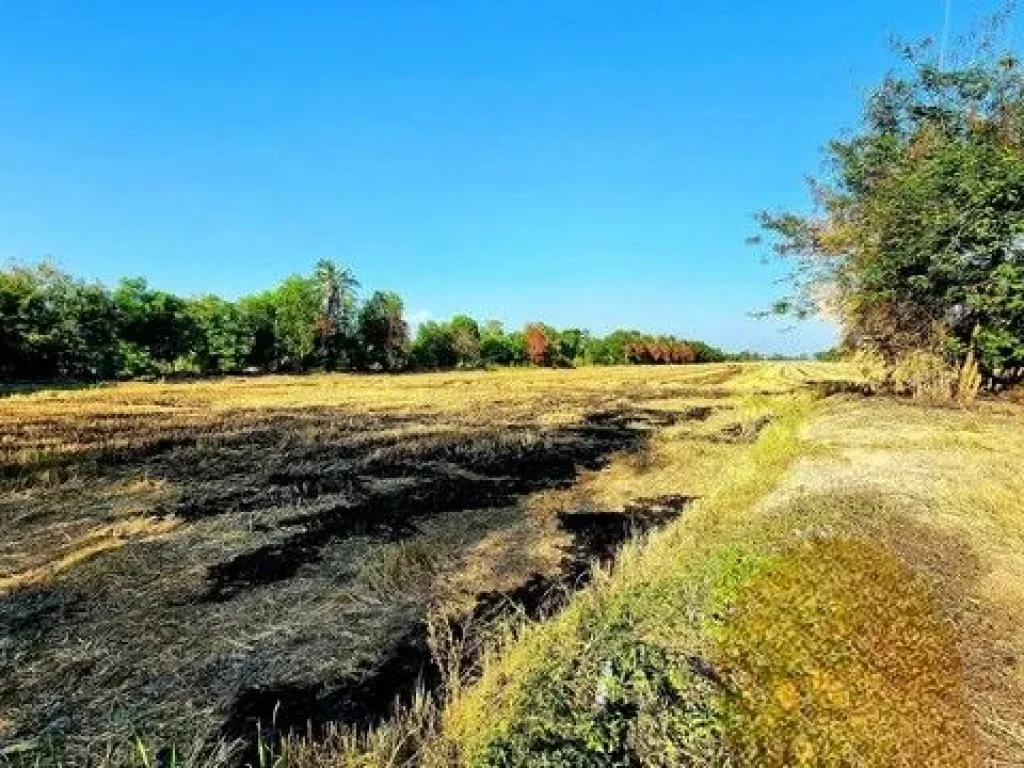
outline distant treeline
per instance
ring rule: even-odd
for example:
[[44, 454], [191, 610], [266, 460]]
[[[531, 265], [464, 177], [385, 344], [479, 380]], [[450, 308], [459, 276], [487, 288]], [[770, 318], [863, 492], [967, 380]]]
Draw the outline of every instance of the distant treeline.
[[77, 279], [48, 263], [0, 269], [0, 378], [9, 380], [100, 379], [312, 370], [397, 371], [524, 365], [553, 366], [716, 362], [729, 359], [725, 353], [704, 343], [622, 329], [600, 338], [580, 329], [556, 329], [542, 323], [530, 323], [521, 331], [507, 331], [497, 320], [480, 324], [464, 314], [445, 322], [424, 322], [412, 338], [400, 296], [379, 290], [360, 302], [353, 273], [325, 259], [308, 276], [292, 275], [270, 290], [229, 301], [212, 294], [184, 297], [151, 288], [143, 278], [124, 279], [113, 288]]

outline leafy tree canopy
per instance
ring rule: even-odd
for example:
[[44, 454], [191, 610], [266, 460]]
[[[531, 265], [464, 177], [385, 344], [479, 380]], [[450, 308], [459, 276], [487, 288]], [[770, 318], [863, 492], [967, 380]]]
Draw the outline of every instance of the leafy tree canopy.
[[774, 311], [802, 315], [821, 311], [839, 318], [847, 348], [871, 348], [892, 362], [914, 350], [933, 351], [959, 363], [973, 347], [989, 377], [1019, 377], [1024, 365], [1024, 73], [1016, 56], [979, 53], [971, 63], [945, 68], [938, 66], [928, 46], [905, 50], [905, 71], [888, 76], [866, 102], [861, 129], [854, 136], [828, 144], [829, 174], [811, 184], [818, 210], [812, 215], [789, 213], [762, 214], [760, 218], [776, 252], [793, 260], [795, 293], [775, 305]]
[[562, 367], [583, 364], [637, 364], [711, 362], [725, 359], [725, 354], [705, 344], [621, 329], [601, 338], [576, 327], [560, 330], [542, 323], [531, 323], [522, 331], [507, 331], [498, 320], [481, 324], [463, 313], [446, 322], [423, 322], [411, 343], [400, 296], [379, 290], [360, 305], [356, 292], [358, 284], [350, 271], [329, 260], [321, 260], [309, 275], [290, 275], [274, 288], [232, 301], [210, 294], [184, 298], [152, 288], [143, 278], [122, 279], [113, 290], [76, 279], [48, 263], [0, 269], [0, 379], [89, 379], [130, 378], [174, 374], [215, 375], [254, 371], [332, 369], [397, 371], [410, 367], [426, 370], [535, 364]]
[[360, 311], [358, 322], [359, 337], [361, 342], [362, 357], [361, 362], [364, 367], [390, 371], [400, 370], [407, 364], [410, 349], [409, 328], [404, 318], [404, 306], [400, 297], [394, 292], [377, 291], [373, 294]]

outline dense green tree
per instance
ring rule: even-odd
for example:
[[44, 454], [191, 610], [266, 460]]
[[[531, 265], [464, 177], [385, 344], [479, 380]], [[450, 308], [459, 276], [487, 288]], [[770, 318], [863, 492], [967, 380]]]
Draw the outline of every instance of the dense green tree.
[[451, 325], [432, 321], [428, 321], [421, 324], [418, 328], [411, 352], [411, 362], [414, 367], [425, 370], [442, 370], [456, 367], [459, 360]]
[[526, 347], [524, 335], [518, 332], [506, 333], [502, 324], [498, 321], [493, 320], [486, 323], [481, 332], [480, 353], [482, 362], [487, 365], [501, 366], [522, 365], [526, 363]]
[[154, 375], [161, 371], [162, 367], [159, 362], [155, 360], [148, 347], [124, 340], [119, 338], [117, 344], [115, 370], [115, 377], [128, 379]]
[[317, 330], [322, 308], [321, 286], [316, 278], [293, 275], [285, 279], [273, 292], [276, 343], [280, 366], [300, 370], [310, 362], [317, 347]]
[[75, 306], [74, 294], [75, 286], [67, 275], [49, 264], [43, 263], [26, 274], [28, 291], [21, 306], [22, 326], [26, 331], [22, 337], [24, 360], [35, 377], [61, 377], [76, 367], [71, 361], [79, 357], [80, 338], [75, 338], [74, 320]]
[[24, 270], [16, 268], [0, 272], [0, 376], [13, 377], [25, 368], [25, 355], [27, 327], [23, 309], [27, 297], [32, 293], [32, 286]]
[[584, 351], [584, 362], [589, 365], [614, 365], [624, 363], [624, 358], [620, 359], [619, 354], [623, 349], [614, 344], [610, 337], [595, 336], [589, 340]]
[[480, 342], [480, 354], [482, 364], [490, 366], [497, 365], [511, 365], [511, 360], [505, 360], [508, 351], [507, 342], [507, 336], [503, 324], [497, 320], [488, 320], [481, 329]]
[[278, 369], [280, 362], [280, 354], [278, 350], [277, 329], [277, 306], [274, 292], [269, 291], [258, 294], [242, 297], [238, 302], [239, 321], [245, 344], [245, 354], [242, 368], [254, 368], [266, 371]]
[[477, 367], [481, 361], [481, 333], [478, 323], [469, 316], [461, 314], [452, 318], [450, 325], [452, 339], [458, 366], [463, 367]]
[[188, 352], [187, 344], [191, 334], [185, 310], [185, 300], [166, 292], [150, 289], [146, 280], [142, 278], [126, 278], [119, 283], [113, 294], [113, 299], [118, 316], [118, 337], [123, 348], [130, 349], [152, 360], [155, 366], [168, 369]]
[[117, 341], [117, 316], [110, 294], [101, 286], [78, 281], [51, 265], [44, 263], [34, 267], [15, 267], [0, 274], [0, 375], [18, 374], [27, 378], [101, 378], [115, 374]]
[[584, 361], [586, 348], [590, 340], [590, 335], [588, 331], [574, 328], [559, 331], [557, 335], [557, 356], [565, 364], [570, 365]]
[[692, 347], [695, 353], [695, 362], [700, 363], [713, 363], [726, 361], [729, 357], [725, 352], [704, 342], [695, 340], [686, 340], [685, 343]]
[[202, 373], [213, 374], [237, 372], [244, 367], [250, 351], [250, 345], [241, 310], [237, 305], [213, 295], [206, 295], [186, 301], [185, 311], [192, 336], [188, 357]]
[[358, 319], [358, 329], [363, 367], [388, 371], [399, 370], [407, 365], [410, 349], [409, 328], [404, 318], [404, 306], [400, 297], [392, 292], [377, 291], [369, 298], [360, 311]]
[[776, 304], [775, 311], [802, 314], [823, 310], [839, 316], [848, 348], [870, 348], [893, 362], [913, 350], [934, 351], [958, 362], [973, 348], [991, 378], [1018, 378], [1024, 370], [1024, 75], [1013, 55], [991, 61], [979, 56], [962, 68], [941, 68], [925, 50], [908, 51], [909, 71], [888, 77], [868, 100], [861, 129], [854, 137], [830, 143], [831, 173], [813, 186], [819, 210], [811, 217], [789, 213], [762, 215], [762, 221], [778, 253], [796, 260], [796, 294]]
[[101, 285], [76, 282], [66, 277], [62, 280], [60, 300], [57, 310], [55, 341], [59, 348], [58, 376], [63, 378], [84, 379], [96, 379], [111, 378], [116, 374], [117, 354], [117, 310], [110, 293]]
[[646, 339], [646, 335], [638, 331], [618, 329], [606, 336], [591, 339], [585, 350], [585, 358], [588, 363], [602, 365], [621, 365], [626, 363], [626, 349], [630, 345]]

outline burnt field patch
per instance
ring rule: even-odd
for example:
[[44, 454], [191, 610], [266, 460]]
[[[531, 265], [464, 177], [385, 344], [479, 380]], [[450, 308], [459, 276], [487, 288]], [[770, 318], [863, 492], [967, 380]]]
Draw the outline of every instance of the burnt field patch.
[[[570, 483], [580, 470], [599, 468], [613, 452], [634, 448], [646, 433], [624, 421], [613, 427], [563, 430], [515, 435], [507, 432], [427, 439], [422, 446], [414, 440], [398, 449], [373, 450], [365, 459], [355, 461], [348, 469], [315, 481], [303, 473], [294, 484], [286, 473], [277, 472], [270, 477], [272, 487], [285, 489], [286, 498], [309, 500], [322, 496], [345, 497], [345, 501], [307, 505], [311, 509], [278, 521], [278, 528], [288, 532], [284, 537], [212, 566], [206, 599], [223, 600], [243, 590], [293, 577], [302, 566], [320, 559], [322, 551], [338, 539], [361, 535], [395, 541], [417, 535], [417, 521], [454, 511], [509, 506], [524, 494]], [[248, 510], [256, 493], [249, 493], [241, 501]], [[230, 507], [233, 501], [226, 499], [221, 502]], [[402, 482], [383, 483], [387, 478]]]
[[[496, 407], [489, 412], [428, 408], [380, 411], [322, 406], [177, 412], [96, 420], [90, 431], [48, 415], [17, 432], [29, 451], [50, 449], [54, 464], [17, 455], [5, 464], [0, 510], [5, 532], [0, 577], [58, 562], [41, 583], [14, 588], [0, 598], [0, 747], [58, 745], [75, 761], [109, 743], [127, 743], [138, 733], [164, 744], [253, 738], [253, 721], [268, 723], [268, 706], [281, 729], [339, 722], [361, 725], [377, 721], [422, 678], [429, 686], [433, 674], [423, 622], [449, 567], [462, 562], [497, 531], [513, 525], [524, 532], [503, 554], [502, 587], [484, 580], [473, 585], [471, 625], [484, 624], [506, 609], [537, 616], [586, 580], [591, 559], [607, 561], [626, 535], [667, 522], [687, 501], [663, 499], [649, 509], [590, 511], [533, 521], [519, 503], [532, 493], [572, 486], [581, 472], [599, 470], [617, 454], [641, 451], [657, 430], [709, 417], [708, 407], [650, 408], [654, 393], [639, 391], [633, 403], [618, 390], [611, 396], [572, 392], [542, 408]], [[174, 522], [145, 538], [120, 533], [96, 552], [73, 550], [91, 531], [140, 518]], [[410, 548], [415, 557], [395, 560], [397, 587], [366, 579], [367, 568], [386, 561], [395, 546]], [[569, 415], [543, 418], [560, 407]]]
[[[337, 725], [361, 730], [374, 727], [400, 707], [409, 706], [417, 690], [438, 696], [445, 677], [429, 641], [430, 631], [425, 622], [416, 622], [391, 644], [382, 662], [357, 672], [341, 686], [318, 681], [244, 689], [236, 698], [219, 734], [224, 741], [243, 744], [239, 759], [242, 764], [258, 765], [260, 746], [273, 750], [275, 742], [289, 734], [321, 738]], [[519, 587], [505, 591], [492, 591], [477, 593], [472, 611], [446, 627], [450, 643], [458, 648], [462, 683], [472, 682], [489, 628], [506, 616], [515, 615], [534, 620], [553, 614], [579, 589], [589, 582], [594, 565], [610, 565], [621, 545], [632, 535], [641, 535], [671, 522], [697, 499], [688, 495], [642, 499], [619, 511], [572, 510], [559, 516], [559, 527], [572, 538], [555, 572], [531, 574]]]

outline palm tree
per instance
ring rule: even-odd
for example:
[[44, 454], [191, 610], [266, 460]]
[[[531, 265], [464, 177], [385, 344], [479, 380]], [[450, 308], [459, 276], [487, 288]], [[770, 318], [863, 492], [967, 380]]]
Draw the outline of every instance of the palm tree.
[[359, 284], [351, 270], [340, 267], [331, 259], [324, 258], [317, 263], [314, 273], [314, 278], [318, 285], [322, 298], [322, 305], [317, 327], [319, 353], [322, 359], [326, 361], [331, 351], [331, 347], [342, 335], [351, 330], [353, 309], [355, 304], [355, 292]]

